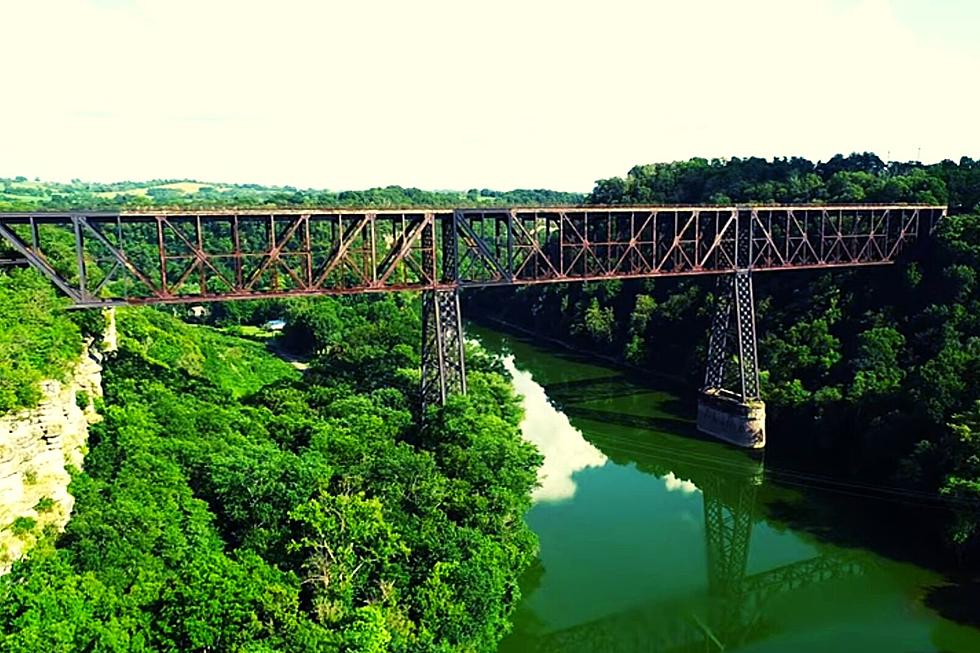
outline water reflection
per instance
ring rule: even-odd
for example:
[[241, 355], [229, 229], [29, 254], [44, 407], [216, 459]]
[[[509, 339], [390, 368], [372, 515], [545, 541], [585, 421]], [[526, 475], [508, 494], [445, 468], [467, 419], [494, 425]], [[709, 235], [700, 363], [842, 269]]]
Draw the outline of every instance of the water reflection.
[[666, 600], [658, 600], [588, 622], [542, 634], [532, 640], [525, 641], [522, 650], [547, 651], [712, 651], [735, 650], [769, 633], [765, 608], [780, 595], [864, 573], [864, 565], [857, 557], [844, 554], [822, 554], [759, 572], [748, 574], [748, 564], [756, 511], [756, 496], [763, 477], [763, 463], [750, 461], [722, 472], [687, 467], [684, 472], [698, 478], [703, 487], [698, 488], [692, 480], [682, 480], [672, 472], [664, 476], [668, 489], [701, 493], [704, 525], [704, 551], [707, 572], [703, 591]]
[[606, 463], [607, 457], [585, 439], [580, 431], [571, 424], [567, 416], [552, 406], [543, 387], [534, 381], [531, 374], [515, 367], [513, 355], [504, 355], [501, 361], [512, 376], [514, 389], [522, 398], [525, 411], [525, 418], [521, 426], [525, 438], [536, 445], [545, 458], [538, 474], [540, 486], [533, 493], [533, 501], [559, 501], [571, 499], [577, 488], [572, 476], [577, 472], [590, 467], [600, 467]]
[[[667, 390], [629, 382], [622, 374], [571, 354], [559, 354], [483, 331], [480, 339], [493, 351], [504, 352], [528, 412], [523, 431], [545, 451], [547, 490], [542, 490], [527, 519], [542, 543], [538, 560], [522, 581], [523, 600], [514, 616], [515, 632], [500, 645], [503, 652], [558, 651], [665, 651], [822, 652], [829, 651], [980, 652], [978, 631], [942, 618], [922, 600], [943, 580], [933, 572], [883, 558], [865, 549], [834, 546], [800, 530], [777, 514], [805, 516], [819, 505], [766, 479], [763, 461], [718, 443], [698, 439], [689, 418], [694, 414]], [[833, 528], [834, 520], [826, 520], [819, 528]]]
[[670, 472], [663, 477], [665, 484], [665, 488], [669, 491], [679, 491], [686, 494], [694, 493], [701, 491], [693, 482], [681, 479], [675, 476], [673, 472]]

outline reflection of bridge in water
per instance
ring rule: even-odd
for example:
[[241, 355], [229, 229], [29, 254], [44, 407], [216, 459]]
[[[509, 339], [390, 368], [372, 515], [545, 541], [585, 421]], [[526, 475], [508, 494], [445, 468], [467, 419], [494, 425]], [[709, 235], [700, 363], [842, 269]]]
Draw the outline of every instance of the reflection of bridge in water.
[[[765, 614], [776, 598], [813, 585], [865, 574], [865, 564], [847, 553], [821, 555], [749, 574], [748, 565], [753, 527], [762, 517], [757, 505], [757, 495], [765, 474], [762, 461], [737, 450], [720, 449], [708, 460], [685, 441], [667, 446], [646, 447], [647, 452], [662, 449], [664, 456], [627, 456], [640, 470], [663, 478], [669, 474], [694, 483], [702, 492], [707, 580], [705, 591], [674, 600], [655, 602], [534, 637], [534, 651], [730, 651], [766, 636], [771, 631]], [[683, 431], [686, 423], [665, 418], [617, 414], [579, 405], [604, 387], [623, 386], [619, 377], [547, 385], [548, 394], [569, 417], [645, 429]], [[615, 462], [623, 463], [622, 444], [615, 436], [593, 432], [588, 439]]]
[[715, 651], [732, 650], [761, 636], [766, 632], [765, 609], [776, 597], [813, 584], [863, 573], [865, 568], [857, 559], [846, 555], [822, 555], [752, 574], [746, 573], [754, 518], [756, 492], [763, 470], [761, 463], [754, 470], [741, 477], [734, 476], [710, 478], [702, 486], [708, 578], [706, 597], [694, 597], [676, 604], [659, 602], [547, 634], [537, 639], [537, 651]]

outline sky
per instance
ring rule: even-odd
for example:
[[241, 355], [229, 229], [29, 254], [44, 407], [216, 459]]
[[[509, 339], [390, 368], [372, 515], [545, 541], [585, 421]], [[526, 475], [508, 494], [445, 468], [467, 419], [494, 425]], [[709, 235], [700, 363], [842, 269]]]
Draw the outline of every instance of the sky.
[[0, 0], [0, 126], [0, 175], [100, 181], [188, 178], [218, 182], [276, 184], [341, 190], [398, 184], [429, 189], [524, 188], [589, 191], [596, 179], [623, 175], [635, 164], [703, 157], [802, 155], [818, 161], [839, 152], [875, 151], [883, 158], [930, 161], [980, 155], [980, 3], [976, 0], [579, 0], [409, 1], [237, 0]]

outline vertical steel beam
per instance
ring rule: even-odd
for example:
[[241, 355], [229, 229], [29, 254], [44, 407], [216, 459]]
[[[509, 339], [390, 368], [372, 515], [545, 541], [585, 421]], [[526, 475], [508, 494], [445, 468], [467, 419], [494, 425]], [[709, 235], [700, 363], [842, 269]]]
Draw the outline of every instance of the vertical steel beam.
[[87, 274], [86, 263], [84, 253], [84, 237], [81, 222], [83, 217], [73, 214], [71, 220], [74, 232], [79, 293], [80, 301], [85, 302], [89, 297], [89, 293], [87, 285]]
[[515, 210], [511, 209], [506, 212], [507, 226], [507, 277], [510, 282], [513, 282], [515, 274], [514, 233], [514, 228]]
[[38, 252], [40, 251], [40, 240], [39, 227], [36, 219], [33, 215], [29, 219], [30, 223], [32, 240], [32, 247], [33, 251]]
[[161, 289], [164, 297], [170, 297], [170, 292], [168, 286], [168, 278], [166, 246], [164, 237], [163, 216], [156, 216], [156, 229], [158, 256], [160, 269]]
[[458, 221], [462, 218], [457, 210], [440, 220], [433, 215], [432, 220], [434, 233], [437, 227], [441, 228], [442, 250], [442, 274], [441, 278], [443, 282], [457, 283], [459, 275], [459, 255], [458, 246], [459, 230]]
[[741, 381], [741, 393], [743, 402], [760, 399], [756, 332], [755, 325], [753, 285], [750, 272], [746, 270], [740, 270], [734, 274], [734, 301], [738, 339], [738, 351]]
[[[444, 405], [450, 394], [466, 394], [466, 384], [464, 340], [458, 287], [423, 291], [422, 304], [422, 366], [420, 396], [423, 415], [430, 405]], [[442, 284], [456, 284], [458, 274], [457, 245], [458, 235], [456, 221], [458, 217], [455, 213], [451, 218], [438, 221], [442, 228], [441, 241]], [[422, 235], [423, 249], [432, 248], [434, 260], [437, 221], [432, 220]]]
[[422, 372], [420, 393], [423, 413], [430, 405], [443, 405], [451, 394], [466, 394], [464, 341], [458, 289], [424, 291], [422, 301]]
[[[743, 403], [760, 399], [757, 346], [754, 310], [754, 298], [751, 275], [748, 270], [738, 270], [732, 275], [726, 275], [719, 278], [715, 311], [710, 334], [704, 387], [704, 391], [723, 390], [736, 397]], [[733, 374], [735, 365], [737, 365], [737, 375]]]
[[715, 298], [715, 308], [709, 338], [704, 389], [719, 389], [726, 386], [726, 372], [731, 354], [729, 342], [731, 314], [732, 287], [734, 278], [732, 275], [723, 275], [718, 277]]

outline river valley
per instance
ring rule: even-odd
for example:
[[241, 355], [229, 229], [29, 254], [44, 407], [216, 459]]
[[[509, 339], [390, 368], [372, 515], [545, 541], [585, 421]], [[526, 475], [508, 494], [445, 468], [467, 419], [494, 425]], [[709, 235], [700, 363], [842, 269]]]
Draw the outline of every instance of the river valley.
[[[503, 359], [525, 406], [524, 434], [546, 457], [528, 520], [540, 540], [539, 559], [522, 580], [523, 599], [514, 616], [514, 629], [499, 648], [504, 653], [548, 651], [754, 651], [762, 652], [889, 651], [966, 653], [980, 651], [980, 630], [945, 617], [942, 596], [949, 582], [941, 574], [859, 544], [843, 546], [831, 520], [807, 525], [805, 515], [826, 510], [821, 493], [806, 477], [778, 472], [758, 456], [697, 436], [693, 426], [694, 410], [668, 382], [632, 378], [614, 367], [472, 324], [467, 333]], [[869, 500], [868, 520], [882, 519]], [[847, 489], [838, 486], [834, 501]]]

